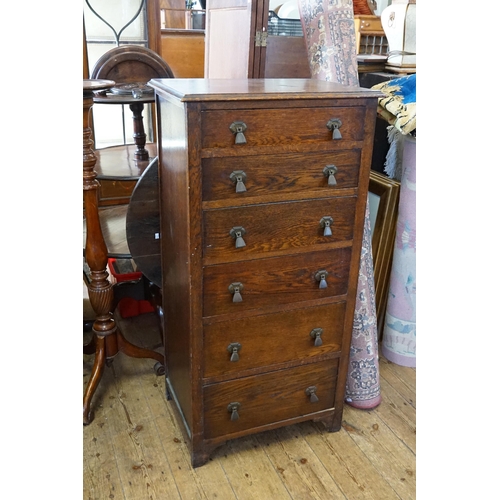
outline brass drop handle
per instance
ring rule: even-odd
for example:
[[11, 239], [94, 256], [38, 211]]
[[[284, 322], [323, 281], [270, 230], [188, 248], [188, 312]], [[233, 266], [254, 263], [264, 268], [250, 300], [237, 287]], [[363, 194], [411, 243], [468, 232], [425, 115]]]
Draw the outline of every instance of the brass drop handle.
[[314, 339], [314, 346], [318, 347], [322, 346], [323, 342], [321, 336], [323, 333], [323, 329], [321, 328], [315, 328], [310, 332], [310, 336]]
[[335, 175], [338, 171], [338, 169], [335, 165], [331, 164], [333, 165], [328, 165], [324, 167], [323, 172], [324, 176], [328, 178], [328, 186], [332, 186], [337, 185], [337, 181], [335, 177]]
[[309, 396], [310, 401], [311, 403], [315, 403], [319, 401], [319, 399], [316, 394], [317, 388], [316, 386], [309, 386], [305, 391], [306, 395]]
[[332, 139], [335, 140], [342, 139], [342, 136], [339, 129], [342, 125], [342, 121], [337, 118], [333, 118], [329, 120], [327, 124], [327, 128], [332, 131]]
[[231, 362], [235, 362], [239, 361], [239, 355], [238, 353], [241, 348], [242, 347], [240, 343], [230, 343], [227, 347], [227, 351], [232, 354], [231, 355], [230, 360]]
[[231, 229], [229, 233], [235, 240], [235, 248], [241, 248], [246, 246], [246, 244], [242, 236], [246, 234], [246, 232], [245, 228], [240, 226], [236, 226]]
[[244, 288], [242, 283], [238, 282], [235, 282], [230, 284], [228, 288], [229, 290], [233, 295], [232, 303], [233, 302], [234, 303], [238, 302], [242, 302], [242, 299], [241, 292]]
[[241, 405], [239, 402], [233, 402], [228, 405], [227, 409], [231, 414], [231, 418], [230, 416], [231, 421], [237, 421], [239, 418], [238, 410], [240, 409]]
[[321, 270], [315, 273], [315, 279], [320, 282], [319, 287], [320, 289], [327, 288], [327, 284], [326, 279], [328, 275], [328, 272], [325, 270]]
[[246, 179], [247, 177], [245, 172], [241, 170], [235, 170], [229, 175], [230, 179], [236, 186], [236, 193], [246, 192], [247, 190], [245, 185]]
[[246, 144], [246, 139], [244, 133], [247, 129], [247, 125], [243, 122], [236, 121], [238, 122], [233, 122], [229, 127], [233, 134], [235, 134], [235, 143], [236, 145], [241, 144]]
[[331, 227], [333, 224], [333, 218], [329, 216], [326, 216], [321, 218], [320, 222], [320, 226], [324, 229], [323, 236], [332, 236], [332, 232]]

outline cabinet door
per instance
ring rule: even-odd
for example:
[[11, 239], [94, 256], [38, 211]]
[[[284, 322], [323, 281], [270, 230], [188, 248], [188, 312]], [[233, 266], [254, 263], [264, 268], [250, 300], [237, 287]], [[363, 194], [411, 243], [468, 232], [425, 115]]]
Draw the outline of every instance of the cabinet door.
[[205, 45], [205, 78], [254, 78], [263, 77], [263, 69], [260, 71], [260, 64], [261, 54], [261, 47], [255, 47], [256, 31], [262, 31], [264, 19], [267, 27], [267, 19], [269, 0], [260, 1], [256, 0], [208, 0], [206, 12]]

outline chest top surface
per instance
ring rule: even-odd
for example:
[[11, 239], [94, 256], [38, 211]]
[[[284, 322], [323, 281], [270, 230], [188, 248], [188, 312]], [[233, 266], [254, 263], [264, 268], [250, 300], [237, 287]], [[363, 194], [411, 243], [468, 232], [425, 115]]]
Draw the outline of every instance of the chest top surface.
[[155, 90], [165, 92], [174, 96], [183, 101], [207, 101], [257, 99], [321, 99], [344, 98], [376, 98], [384, 96], [379, 91], [357, 87], [349, 87], [336, 83], [312, 79], [173, 79], [153, 79], [149, 83]]

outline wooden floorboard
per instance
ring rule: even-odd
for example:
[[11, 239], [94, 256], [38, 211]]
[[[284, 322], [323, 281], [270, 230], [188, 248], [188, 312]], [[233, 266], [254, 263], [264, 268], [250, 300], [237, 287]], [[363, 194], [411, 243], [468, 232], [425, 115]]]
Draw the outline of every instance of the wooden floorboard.
[[[416, 369], [397, 366], [382, 357], [380, 364], [382, 404], [369, 412], [345, 406], [341, 431], [328, 433], [322, 423], [306, 422], [233, 440], [214, 450], [207, 464], [196, 469], [191, 468], [189, 452], [170, 401], [166, 401], [164, 379], [154, 374], [154, 360], [129, 358], [120, 353], [110, 367], [106, 368], [93, 400], [95, 420], [83, 429], [83, 500], [194, 500], [199, 499], [236, 500], [365, 500], [412, 500], [416, 498]], [[145, 314], [121, 322], [123, 332], [130, 341], [145, 347], [156, 348], [160, 347], [158, 324], [154, 314]], [[84, 388], [91, 372], [93, 356], [83, 355]]]

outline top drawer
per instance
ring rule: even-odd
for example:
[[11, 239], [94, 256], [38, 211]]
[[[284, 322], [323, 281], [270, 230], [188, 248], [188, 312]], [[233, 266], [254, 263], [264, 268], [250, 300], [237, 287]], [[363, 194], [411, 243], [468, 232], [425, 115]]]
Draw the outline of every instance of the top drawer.
[[201, 113], [202, 127], [202, 148], [240, 148], [243, 155], [245, 148], [268, 146], [308, 144], [322, 143], [326, 144], [331, 143], [332, 147], [341, 147], [346, 141], [362, 141], [364, 134], [364, 125], [365, 107], [320, 107], [316, 108], [297, 108], [242, 110], [209, 110]]

